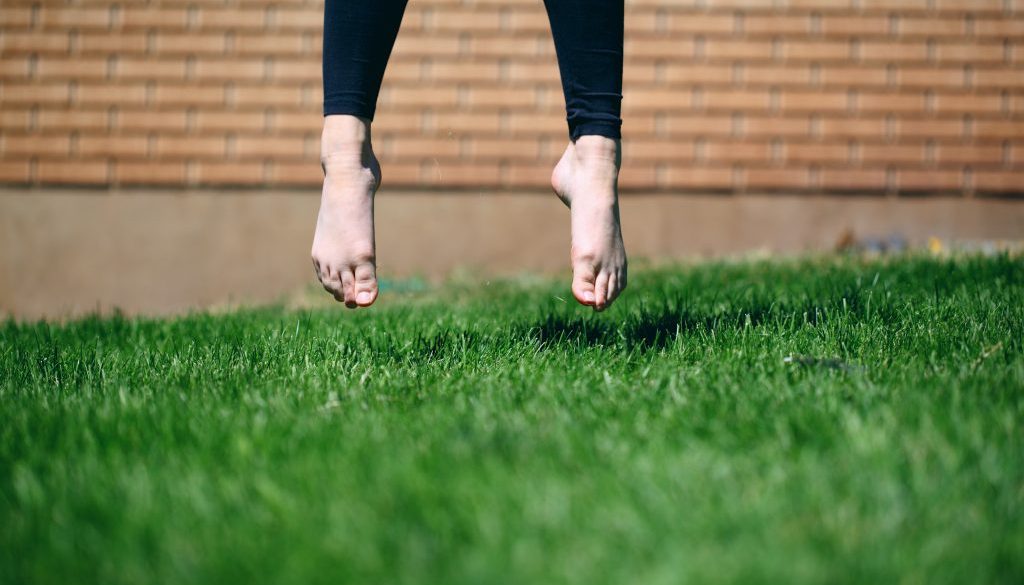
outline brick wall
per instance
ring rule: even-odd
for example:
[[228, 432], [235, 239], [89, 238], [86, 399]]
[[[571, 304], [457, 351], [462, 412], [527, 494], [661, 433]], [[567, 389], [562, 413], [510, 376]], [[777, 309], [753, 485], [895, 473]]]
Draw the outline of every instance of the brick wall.
[[[627, 2], [624, 189], [640, 190], [736, 190], [1021, 193], [1024, 176], [1024, 0], [632, 0]], [[0, 12], [0, 183], [92, 185], [318, 185], [319, 169], [321, 2], [314, 0], [4, 0]], [[542, 188], [567, 136], [552, 42], [540, 0], [412, 0], [388, 71], [374, 128], [388, 186]]]

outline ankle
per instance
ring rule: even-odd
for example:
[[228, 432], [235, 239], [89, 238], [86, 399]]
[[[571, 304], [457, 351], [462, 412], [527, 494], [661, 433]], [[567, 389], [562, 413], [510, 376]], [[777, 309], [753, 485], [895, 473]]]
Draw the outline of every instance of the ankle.
[[365, 161], [373, 157], [370, 120], [348, 115], [331, 115], [325, 117], [323, 127], [321, 139], [321, 158], [324, 163], [332, 159], [354, 159], [360, 161]]
[[570, 145], [577, 161], [584, 163], [612, 163], [618, 169], [621, 159], [621, 142], [617, 140], [597, 135], [586, 135], [580, 137]]

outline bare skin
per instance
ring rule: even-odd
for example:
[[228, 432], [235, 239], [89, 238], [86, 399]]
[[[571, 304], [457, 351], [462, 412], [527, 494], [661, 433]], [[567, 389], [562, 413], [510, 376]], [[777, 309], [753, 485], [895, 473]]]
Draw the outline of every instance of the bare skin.
[[577, 301], [600, 311], [608, 307], [625, 289], [627, 282], [627, 260], [621, 232], [618, 202], [617, 181], [621, 158], [619, 141], [599, 136], [582, 136], [574, 143], [570, 143], [552, 174], [552, 188], [571, 212], [572, 244], [570, 258], [573, 271], [572, 292]]
[[[369, 121], [351, 116], [327, 116], [324, 124], [321, 159], [325, 177], [312, 252], [314, 268], [325, 289], [349, 308], [368, 307], [374, 303], [379, 293], [376, 275], [373, 200], [381, 181], [380, 166], [372, 151]], [[626, 286], [626, 258], [620, 230], [617, 194], [617, 178], [620, 158], [618, 141], [598, 136], [584, 136], [568, 146], [552, 175], [552, 185], [557, 195], [571, 210], [572, 244], [571, 259], [574, 275], [571, 290], [578, 301], [599, 311], [608, 307]]]
[[320, 207], [312, 249], [312, 259], [317, 276], [325, 289], [348, 308], [367, 307], [373, 304], [378, 295], [375, 260], [374, 213], [374, 195], [381, 181], [380, 166], [372, 150], [369, 121], [351, 116], [329, 116], [325, 118], [322, 137], [321, 160], [325, 176]]

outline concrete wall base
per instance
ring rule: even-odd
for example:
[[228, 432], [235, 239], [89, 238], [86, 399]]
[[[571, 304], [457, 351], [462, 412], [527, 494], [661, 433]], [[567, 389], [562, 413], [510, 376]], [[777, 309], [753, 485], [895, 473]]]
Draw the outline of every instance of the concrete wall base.
[[[273, 302], [314, 282], [309, 250], [318, 201], [317, 193], [256, 191], [117, 191], [0, 189], [0, 313], [24, 319], [65, 317], [118, 308], [130, 314], [167, 314], [231, 303]], [[622, 199], [624, 232], [630, 257], [657, 259], [735, 254], [756, 249], [785, 253], [831, 249], [845, 233], [882, 238], [895, 234], [916, 245], [933, 236], [949, 240], [1015, 240], [1024, 237], [1024, 203], [1016, 200], [950, 198], [903, 198], [870, 196], [702, 195], [631, 194]], [[403, 278], [416, 275], [436, 279], [462, 268], [485, 276], [568, 270], [568, 211], [551, 195], [536, 193], [453, 193], [388, 191], [377, 195], [379, 272], [383, 278]]]

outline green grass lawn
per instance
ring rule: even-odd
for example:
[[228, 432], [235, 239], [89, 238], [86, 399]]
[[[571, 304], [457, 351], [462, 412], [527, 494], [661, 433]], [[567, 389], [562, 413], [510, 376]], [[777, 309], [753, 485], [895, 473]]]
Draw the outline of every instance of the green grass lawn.
[[1024, 260], [1009, 256], [945, 259], [911, 256], [887, 259], [827, 258], [634, 269], [628, 292], [603, 315], [574, 305], [564, 279], [468, 284], [390, 295], [370, 311], [262, 309], [170, 319], [93, 318], [64, 324], [0, 324], [0, 579], [5, 583], [541, 584], [810, 583], [1024, 583]]

